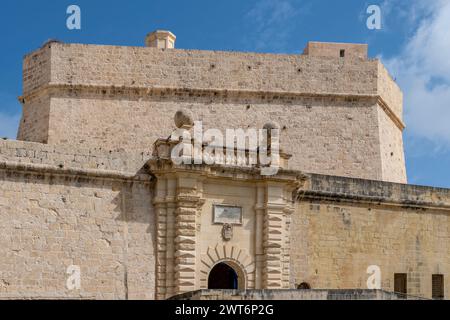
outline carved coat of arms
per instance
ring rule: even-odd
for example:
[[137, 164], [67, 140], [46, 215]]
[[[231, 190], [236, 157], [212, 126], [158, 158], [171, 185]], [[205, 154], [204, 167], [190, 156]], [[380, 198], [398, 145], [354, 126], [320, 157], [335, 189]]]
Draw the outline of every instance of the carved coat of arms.
[[230, 241], [232, 239], [233, 235], [233, 226], [230, 224], [224, 224], [222, 230], [222, 236], [225, 241]]

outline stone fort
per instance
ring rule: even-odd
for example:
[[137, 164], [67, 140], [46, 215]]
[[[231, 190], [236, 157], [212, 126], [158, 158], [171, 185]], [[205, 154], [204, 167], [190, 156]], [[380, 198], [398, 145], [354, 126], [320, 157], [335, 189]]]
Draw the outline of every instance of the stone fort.
[[[450, 276], [450, 190], [407, 184], [402, 134], [404, 129], [402, 92], [379, 60], [368, 58], [368, 45], [310, 42], [302, 54], [288, 55], [175, 49], [175, 37], [171, 32], [158, 30], [146, 36], [145, 47], [126, 47], [48, 42], [36, 51], [25, 56], [23, 66], [23, 94], [19, 99], [24, 108], [16, 140], [0, 140], [0, 299], [164, 299], [202, 289], [367, 289], [368, 270], [375, 265], [379, 271], [379, 289], [420, 297], [441, 299], [450, 297], [450, 286], [446, 284]], [[262, 176], [257, 167], [197, 164], [175, 164], [168, 156], [174, 145], [169, 137], [175, 128], [174, 117], [177, 111], [190, 120], [201, 120], [205, 128], [261, 128], [274, 121], [280, 129], [282, 166], [276, 175]], [[80, 284], [74, 288], [67, 285], [70, 266], [79, 266]]]

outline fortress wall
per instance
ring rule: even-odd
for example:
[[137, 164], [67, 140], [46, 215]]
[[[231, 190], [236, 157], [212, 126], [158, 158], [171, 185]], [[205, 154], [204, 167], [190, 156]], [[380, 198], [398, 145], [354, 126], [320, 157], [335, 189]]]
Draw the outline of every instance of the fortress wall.
[[[154, 255], [155, 241], [155, 221], [152, 204], [152, 191], [147, 182], [126, 182], [118, 180], [38, 173], [32, 173], [0, 169], [0, 254], [2, 258], [0, 262], [0, 298], [16, 298], [97, 299], [154, 298], [155, 278], [155, 259]], [[81, 270], [81, 290], [68, 290], [66, 284], [68, 277], [67, 268], [72, 265], [78, 265]]]
[[[138, 179], [132, 178], [145, 163], [149, 155], [82, 149], [75, 150], [72, 146], [55, 146], [29, 142], [1, 140], [0, 148], [0, 254], [3, 258], [0, 262], [0, 298], [79, 298], [121, 299], [128, 298], [154, 299], [155, 267], [154, 248], [155, 240], [152, 186], [149, 176]], [[66, 288], [67, 268], [71, 265], [78, 265], [81, 269], [81, 290], [70, 291]], [[75, 170], [86, 170], [80, 173]]]
[[405, 157], [403, 145], [403, 134], [382, 109], [380, 106], [377, 110], [378, 112], [379, 133], [380, 141], [380, 146], [382, 169], [382, 176], [384, 177], [384, 181], [407, 183], [407, 179]]
[[127, 152], [114, 150], [114, 151], [101, 147], [89, 149], [87, 148], [76, 148], [71, 145], [49, 145], [24, 141], [0, 140], [0, 163], [4, 164], [11, 163], [27, 165], [32, 164], [54, 167], [62, 169], [83, 169], [105, 171], [113, 171], [132, 175], [138, 173], [151, 156], [151, 153], [145, 152]]
[[[355, 58], [340, 59], [325, 57], [310, 57], [306, 55], [261, 54], [251, 53], [191, 50], [164, 50], [153, 48], [66, 44], [52, 44], [52, 64], [51, 83], [82, 85], [107, 85], [141, 87], [164, 87], [216, 89], [258, 91], [274, 91], [318, 93], [377, 94], [378, 61], [374, 60], [366, 60]], [[25, 94], [30, 92], [24, 89]]]
[[[90, 149], [75, 149], [72, 145], [56, 146], [30, 142], [0, 140], [0, 255], [5, 258], [0, 262], [0, 298], [91, 298], [112, 299], [137, 298], [154, 299], [155, 268], [154, 251], [154, 216], [152, 202], [153, 197], [150, 177], [145, 175], [140, 179], [133, 178], [150, 158], [150, 154]], [[66, 289], [67, 269], [71, 265], [79, 265], [81, 269], [81, 291], [70, 291]], [[81, 174], [75, 170], [85, 170]]]
[[[217, 97], [213, 100], [208, 97], [170, 94], [145, 98], [133, 97], [119, 99], [101, 98], [97, 96], [76, 97], [71, 95], [61, 98], [52, 98], [52, 116], [50, 130], [56, 134], [51, 134], [50, 144], [66, 144], [71, 141], [72, 146], [88, 147], [101, 145], [105, 148], [114, 148], [123, 147], [130, 151], [151, 150], [153, 143], [157, 138], [168, 137], [174, 128], [173, 116], [178, 109], [183, 108], [192, 110], [195, 119], [203, 122], [204, 128], [218, 128], [224, 133], [226, 128], [261, 128], [269, 121], [277, 121], [282, 128], [281, 139], [283, 149], [293, 155], [289, 166], [303, 171], [375, 179], [383, 179], [381, 165], [377, 123], [378, 119], [376, 99], [351, 100], [332, 98], [309, 98], [303, 97], [266, 100], [252, 97], [236, 98], [232, 96]], [[62, 122], [56, 119], [66, 119]]]
[[310, 41], [304, 50], [304, 54], [310, 56], [333, 57], [341, 57], [341, 55], [345, 57], [354, 57], [363, 59], [367, 59], [368, 55], [368, 44], [340, 43], [318, 42]]
[[[381, 146], [388, 133], [394, 136], [389, 142], [396, 151], [402, 149], [401, 128], [396, 129], [389, 124], [390, 118], [381, 125], [376, 107], [379, 95], [387, 105], [382, 105], [394, 113], [391, 117], [401, 119], [401, 92], [378, 60], [369, 60], [362, 57], [365, 46], [344, 58], [313, 55], [286, 55], [166, 49], [52, 43], [35, 53], [39, 57], [51, 56], [51, 63], [39, 63], [39, 59], [26, 58], [25, 65], [40, 66], [43, 76], [24, 81], [24, 113], [19, 132], [19, 139], [91, 149], [100, 145], [113, 150], [150, 151], [154, 140], [170, 133], [173, 128], [172, 115], [182, 107], [193, 110], [196, 118], [204, 120], [206, 128], [243, 128], [260, 126], [273, 119], [284, 127], [285, 150], [293, 154], [292, 168], [312, 172], [400, 182], [406, 182], [406, 175], [401, 173], [404, 162], [399, 158], [383, 157], [390, 147]], [[51, 97], [44, 103], [40, 103], [41, 96]], [[326, 52], [327, 46], [321, 45], [319, 49]], [[336, 44], [332, 51], [333, 55], [337, 53]], [[380, 138], [380, 132], [387, 134]]]
[[[353, 57], [344, 58], [219, 52], [57, 44], [53, 43], [26, 57], [24, 64], [24, 114], [18, 138], [47, 144], [19, 141], [0, 141], [0, 277], [0, 298], [44, 298], [155, 299], [155, 277], [158, 266], [155, 260], [156, 222], [153, 204], [153, 179], [142, 169], [151, 156], [154, 140], [171, 134], [174, 112], [181, 108], [192, 109], [195, 119], [203, 121], [205, 128], [260, 128], [270, 120], [278, 122], [282, 129], [282, 147], [293, 156], [289, 167], [303, 171], [402, 182], [406, 181], [401, 131], [386, 114], [384, 101], [396, 116], [401, 119], [401, 92], [378, 61]], [[314, 288], [366, 288], [367, 266], [379, 265], [382, 273], [382, 289], [393, 291], [394, 273], [407, 273], [409, 294], [431, 297], [431, 274], [443, 274], [447, 282], [450, 273], [450, 190], [312, 174], [308, 174], [305, 189], [299, 196], [290, 221], [291, 286], [307, 281]], [[206, 205], [201, 227], [208, 241], [220, 238], [220, 227], [210, 228], [210, 205], [222, 199], [243, 204], [247, 213], [244, 217], [246, 225], [253, 224], [250, 213], [255, 200], [252, 188], [240, 189], [246, 197], [241, 199], [233, 186], [205, 184]], [[66, 287], [69, 265], [81, 266], [81, 291], [69, 291]], [[236, 231], [236, 242], [252, 243], [252, 233], [246, 230]], [[319, 48], [326, 55], [336, 55], [338, 51]], [[450, 287], [445, 285], [446, 297], [450, 295]]]
[[398, 118], [403, 121], [403, 94], [400, 88], [389, 73], [385, 66], [378, 60], [378, 82], [377, 87], [380, 95], [384, 101]]
[[[307, 282], [314, 288], [336, 288], [340, 289], [353, 288], [367, 289], [366, 283], [369, 276], [366, 272], [369, 266], [376, 265], [381, 268], [382, 290], [394, 291], [394, 273], [406, 273], [408, 278], [408, 294], [431, 298], [431, 279], [433, 274], [443, 274], [446, 279], [450, 276], [449, 239], [450, 218], [448, 213], [421, 212], [423, 210], [397, 209], [369, 206], [363, 206], [315, 201], [304, 201], [298, 205], [291, 227], [291, 242], [300, 244], [291, 251], [292, 277], [296, 284]], [[450, 296], [448, 280], [446, 280], [445, 296]]]
[[450, 207], [450, 189], [385, 182], [381, 181], [366, 180], [333, 176], [329, 176], [313, 174], [308, 175], [310, 181], [305, 188], [305, 193], [322, 193], [330, 196], [337, 196], [354, 200], [375, 201], [400, 204], [405, 207], [411, 207], [415, 206], [446, 210]]
[[[22, 117], [19, 126], [17, 137], [20, 140], [30, 141], [44, 143], [48, 143], [50, 108], [50, 96], [43, 93], [38, 93], [32, 97], [19, 98], [22, 104]], [[44, 87], [51, 82], [51, 44], [47, 44], [34, 52], [25, 56], [23, 62], [23, 93], [31, 92]]]
[[[294, 284], [309, 283], [313, 289], [330, 288], [345, 289], [356, 288], [367, 289], [367, 268], [372, 265], [377, 265], [381, 268], [382, 290], [394, 291], [394, 273], [406, 273], [408, 278], [408, 294], [431, 298], [431, 280], [433, 274], [443, 274], [445, 283], [450, 275], [450, 235], [450, 190], [422, 187], [401, 185], [379, 182], [313, 175], [307, 190], [297, 203], [296, 210], [292, 217], [291, 234], [291, 243], [299, 244], [291, 247], [291, 280]], [[445, 285], [445, 297], [450, 296], [450, 287]]]
[[48, 44], [37, 50], [25, 56], [23, 62], [23, 91], [24, 93], [32, 91], [47, 84], [51, 81], [51, 58], [52, 60], [51, 49], [52, 45]]
[[51, 98], [48, 95], [40, 94], [22, 104], [22, 114], [17, 137], [19, 140], [43, 143], [47, 143], [49, 135], [50, 107]]

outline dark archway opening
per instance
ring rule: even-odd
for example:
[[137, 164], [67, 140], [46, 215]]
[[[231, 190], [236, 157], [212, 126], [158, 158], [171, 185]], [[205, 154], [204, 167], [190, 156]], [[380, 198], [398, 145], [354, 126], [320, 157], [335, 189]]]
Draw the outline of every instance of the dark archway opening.
[[220, 263], [214, 266], [209, 275], [208, 282], [208, 289], [238, 289], [238, 276], [235, 270], [231, 267], [225, 263]]
[[304, 282], [302, 283], [299, 285], [298, 285], [297, 289], [302, 290], [307, 290], [311, 289], [311, 287], [308, 283]]

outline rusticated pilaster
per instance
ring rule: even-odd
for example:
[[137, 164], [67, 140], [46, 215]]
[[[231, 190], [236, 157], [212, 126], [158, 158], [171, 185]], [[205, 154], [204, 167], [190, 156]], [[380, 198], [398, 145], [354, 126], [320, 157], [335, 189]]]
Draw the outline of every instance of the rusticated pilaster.
[[265, 256], [263, 273], [264, 285], [264, 289], [278, 289], [282, 288], [282, 262], [283, 254], [282, 256], [283, 238], [283, 205], [277, 204], [267, 204], [264, 224], [264, 244], [263, 244]]
[[196, 289], [197, 280], [196, 263], [196, 238], [198, 209], [199, 211], [204, 202], [200, 195], [199, 188], [200, 181], [194, 178], [178, 177], [178, 192], [176, 198], [175, 223], [175, 258], [174, 277], [176, 294], [192, 291]]
[[166, 207], [166, 299], [176, 294], [174, 274], [175, 248], [175, 238], [176, 234], [175, 230], [176, 208], [175, 196], [176, 188], [176, 179], [170, 176], [167, 180], [167, 186]]
[[153, 202], [156, 214], [156, 240], [157, 244], [156, 261], [156, 299], [160, 300], [165, 299], [167, 287], [166, 286], [166, 267], [167, 263], [166, 259], [167, 245], [166, 239], [167, 225], [167, 209], [165, 200], [166, 194], [166, 180], [161, 178], [157, 181], [155, 197]]
[[265, 191], [265, 200], [266, 198], [263, 231], [263, 247], [264, 255], [262, 267], [263, 279], [262, 285], [264, 289], [276, 289], [289, 288], [290, 284], [289, 278], [290, 272], [290, 243], [289, 236], [290, 216], [293, 211], [291, 195], [293, 187], [278, 183], [272, 183], [268, 182]]
[[255, 289], [263, 289], [263, 275], [265, 266], [264, 243], [264, 235], [265, 205], [265, 189], [266, 189], [264, 185], [258, 185], [257, 188], [255, 210], [255, 269]]

